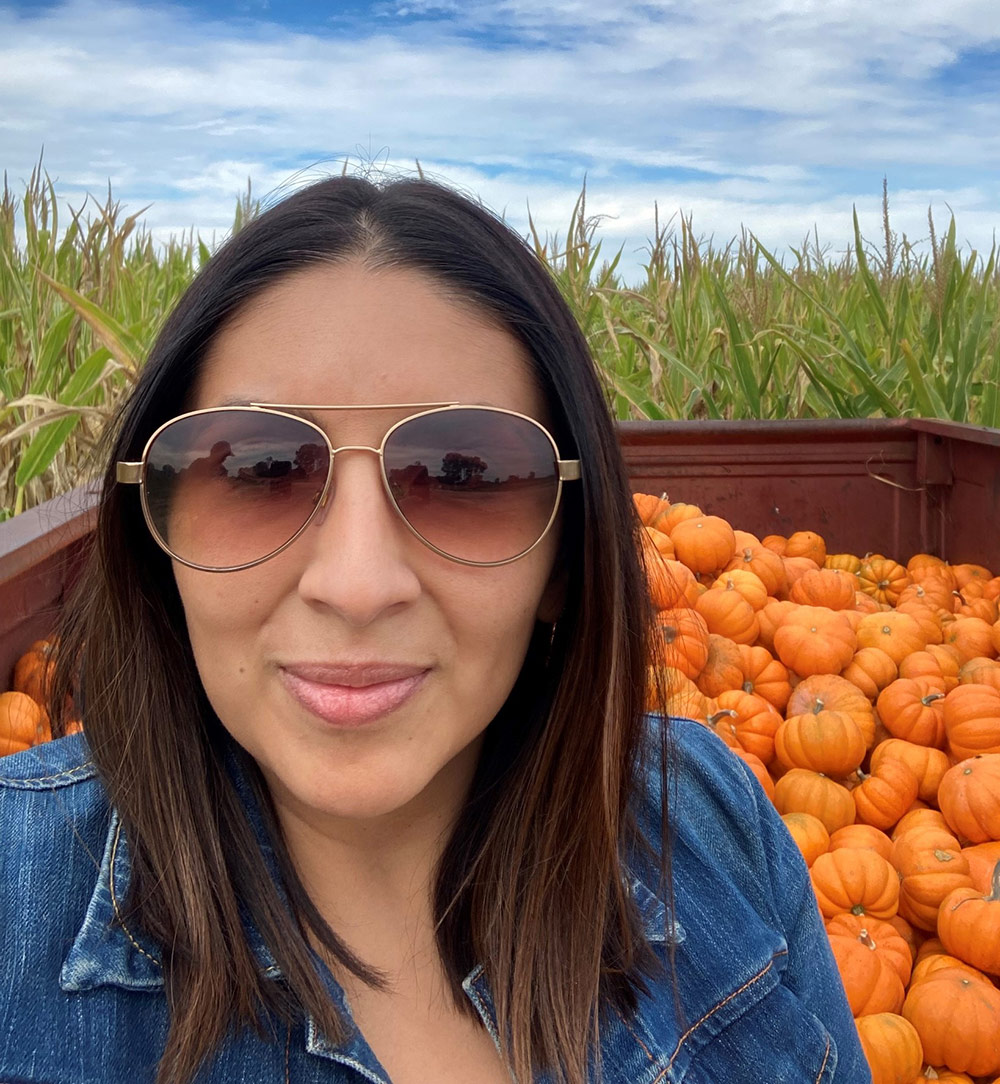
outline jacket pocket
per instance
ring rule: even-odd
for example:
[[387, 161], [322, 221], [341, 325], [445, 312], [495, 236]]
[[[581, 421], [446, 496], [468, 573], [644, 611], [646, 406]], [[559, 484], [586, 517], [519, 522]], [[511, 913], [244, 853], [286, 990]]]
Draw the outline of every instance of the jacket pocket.
[[741, 1084], [766, 1080], [771, 1084], [832, 1084], [837, 1062], [836, 1044], [824, 1025], [781, 979], [785, 961], [783, 952], [684, 1030], [661, 1084]]

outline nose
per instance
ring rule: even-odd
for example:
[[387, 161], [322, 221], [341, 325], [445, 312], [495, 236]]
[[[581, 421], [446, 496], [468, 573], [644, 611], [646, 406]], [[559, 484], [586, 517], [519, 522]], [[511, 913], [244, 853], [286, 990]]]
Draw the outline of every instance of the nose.
[[413, 562], [416, 551], [425, 549], [407, 528], [389, 502], [383, 484], [377, 451], [368, 447], [350, 446], [336, 451], [330, 490], [327, 500], [296, 545], [305, 543], [308, 555], [298, 583], [299, 595], [310, 604], [330, 609], [353, 627], [364, 628], [380, 616], [410, 604], [419, 596], [421, 587]]

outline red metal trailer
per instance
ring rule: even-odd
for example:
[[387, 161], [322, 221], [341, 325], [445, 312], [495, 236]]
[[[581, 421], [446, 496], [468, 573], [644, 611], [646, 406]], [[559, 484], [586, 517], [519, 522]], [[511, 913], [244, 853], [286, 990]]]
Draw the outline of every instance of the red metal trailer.
[[[830, 552], [876, 551], [903, 560], [922, 550], [955, 562], [976, 562], [1000, 573], [1000, 431], [920, 418], [836, 421], [621, 423], [619, 430], [634, 489], [692, 502], [759, 536], [813, 528], [825, 536]], [[50, 633], [68, 585], [78, 573], [94, 523], [96, 495], [80, 489], [0, 525], [0, 689], [9, 687], [14, 661], [32, 641]]]

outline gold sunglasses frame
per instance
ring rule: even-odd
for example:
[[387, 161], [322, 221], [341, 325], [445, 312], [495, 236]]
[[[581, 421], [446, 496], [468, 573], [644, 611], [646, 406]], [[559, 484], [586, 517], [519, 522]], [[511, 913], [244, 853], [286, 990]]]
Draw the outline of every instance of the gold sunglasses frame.
[[[579, 459], [561, 459], [554, 437], [544, 425], [528, 415], [504, 408], [455, 402], [341, 405], [252, 402], [199, 409], [176, 416], [159, 426], [146, 441], [140, 461], [116, 461], [116, 481], [120, 484], [139, 485], [141, 505], [147, 526], [156, 544], [176, 562], [200, 571], [225, 573], [252, 568], [283, 552], [305, 531], [320, 509], [326, 506], [332, 482], [335, 457], [340, 452], [356, 450], [375, 453], [379, 459], [382, 484], [390, 505], [411, 533], [424, 545], [446, 559], [471, 567], [495, 567], [509, 564], [531, 552], [546, 536], [556, 519], [561, 501], [563, 483], [581, 479], [581, 464]], [[253, 411], [292, 419], [315, 431], [329, 450], [329, 461], [326, 481], [313, 509], [298, 530], [281, 546], [262, 557], [250, 562], [219, 568], [201, 565], [180, 557], [171, 551], [155, 526], [148, 506], [145, 476], [149, 450], [162, 431], [180, 421], [199, 414]], [[406, 423], [431, 414], [451, 412], [458, 409], [510, 415], [527, 421], [542, 431], [552, 448], [557, 472], [557, 488], [552, 511], [544, 530], [530, 546], [512, 557], [490, 562], [472, 561], [451, 555], [426, 539], [412, 526], [393, 497], [384, 462], [384, 447], [394, 432]], [[385, 433], [379, 446], [347, 445], [335, 448], [325, 431], [316, 423], [291, 411], [394, 410], [413, 408], [415, 412], [393, 423]]]

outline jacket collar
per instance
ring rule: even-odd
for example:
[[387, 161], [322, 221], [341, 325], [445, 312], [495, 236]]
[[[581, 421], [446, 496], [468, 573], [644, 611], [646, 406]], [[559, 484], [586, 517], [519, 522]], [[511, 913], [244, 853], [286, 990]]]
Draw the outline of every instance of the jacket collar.
[[[62, 990], [70, 994], [109, 985], [132, 991], [155, 991], [164, 987], [161, 947], [130, 921], [123, 911], [131, 877], [131, 863], [127, 839], [117, 812], [112, 810], [100, 868], [81, 928], [70, 947], [58, 977]], [[372, 1080], [382, 1079], [377, 1061], [356, 1026], [340, 1046], [327, 1041], [311, 1018], [306, 1023], [306, 1049], [313, 1054], [353, 1066]], [[628, 873], [627, 882], [640, 913], [647, 938], [653, 943], [684, 941], [684, 931], [676, 921], [670, 931], [666, 927], [666, 907], [640, 878]], [[234, 758], [230, 760], [232, 777], [261, 846], [266, 865], [277, 877], [277, 865], [247, 779]], [[463, 988], [496, 1041], [497, 1029], [492, 997], [484, 969], [477, 965], [463, 983]], [[260, 970], [268, 979], [281, 977], [273, 955], [254, 926], [248, 921], [245, 926], [250, 948]], [[316, 964], [344, 1019], [353, 1022], [345, 995], [319, 957]]]

